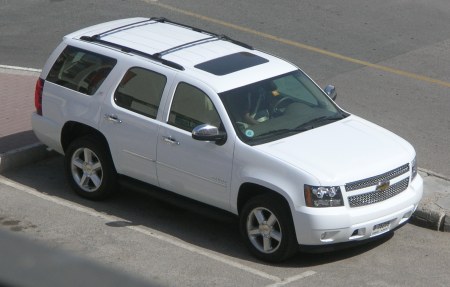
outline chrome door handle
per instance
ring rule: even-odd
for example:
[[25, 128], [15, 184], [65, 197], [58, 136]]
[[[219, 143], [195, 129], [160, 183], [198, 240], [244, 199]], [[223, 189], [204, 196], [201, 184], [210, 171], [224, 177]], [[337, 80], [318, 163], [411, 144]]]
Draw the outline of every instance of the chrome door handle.
[[180, 144], [181, 143], [176, 140], [170, 137], [163, 136], [163, 138], [162, 136], [164, 142], [169, 144], [180, 145]]
[[105, 114], [104, 117], [106, 119], [113, 122], [118, 123], [122, 123], [122, 120], [119, 119], [117, 115], [111, 114]]

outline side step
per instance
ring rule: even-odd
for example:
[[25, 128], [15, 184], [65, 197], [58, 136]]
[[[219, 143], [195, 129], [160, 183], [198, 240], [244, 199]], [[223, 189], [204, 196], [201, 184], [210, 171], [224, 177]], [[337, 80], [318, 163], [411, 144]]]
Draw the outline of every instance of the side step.
[[197, 201], [146, 183], [124, 176], [119, 176], [119, 182], [122, 189], [129, 189], [146, 194], [158, 200], [163, 201], [169, 204], [192, 212], [218, 221], [229, 223], [235, 223], [237, 220], [237, 216], [229, 212]]

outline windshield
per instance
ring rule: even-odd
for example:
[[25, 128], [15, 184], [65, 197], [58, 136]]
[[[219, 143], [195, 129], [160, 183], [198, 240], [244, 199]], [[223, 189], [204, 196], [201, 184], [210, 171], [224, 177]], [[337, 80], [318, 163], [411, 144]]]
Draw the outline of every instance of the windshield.
[[297, 70], [289, 73], [221, 93], [220, 96], [238, 135], [243, 141], [249, 144], [257, 144], [267, 142], [318, 127], [342, 119], [348, 115], [339, 109], [320, 89], [310, 78], [301, 71]]

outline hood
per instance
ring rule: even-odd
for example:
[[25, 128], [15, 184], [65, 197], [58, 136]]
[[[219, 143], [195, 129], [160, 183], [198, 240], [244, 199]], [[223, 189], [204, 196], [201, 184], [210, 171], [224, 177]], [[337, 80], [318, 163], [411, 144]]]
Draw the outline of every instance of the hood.
[[260, 151], [270, 156], [274, 157], [308, 173], [315, 177], [321, 185], [343, 185], [347, 183], [381, 174], [411, 162], [416, 154], [413, 147], [403, 139], [387, 130], [356, 116], [352, 115], [345, 119], [282, 139], [254, 147]]

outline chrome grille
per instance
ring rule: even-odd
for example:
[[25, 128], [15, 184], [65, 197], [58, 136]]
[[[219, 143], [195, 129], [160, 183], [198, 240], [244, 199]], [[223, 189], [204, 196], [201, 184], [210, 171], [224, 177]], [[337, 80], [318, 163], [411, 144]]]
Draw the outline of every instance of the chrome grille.
[[380, 175], [365, 179], [349, 183], [348, 182], [345, 186], [347, 192], [360, 189], [371, 186], [376, 186], [379, 182], [383, 182], [388, 181], [405, 173], [409, 171], [409, 164], [406, 164], [402, 166], [390, 171]]
[[409, 180], [409, 176], [399, 182], [392, 185], [385, 191], [375, 191], [362, 194], [348, 197], [350, 207], [358, 207], [372, 204], [380, 202], [388, 199], [394, 196], [399, 194], [408, 188]]

